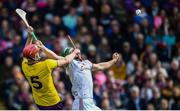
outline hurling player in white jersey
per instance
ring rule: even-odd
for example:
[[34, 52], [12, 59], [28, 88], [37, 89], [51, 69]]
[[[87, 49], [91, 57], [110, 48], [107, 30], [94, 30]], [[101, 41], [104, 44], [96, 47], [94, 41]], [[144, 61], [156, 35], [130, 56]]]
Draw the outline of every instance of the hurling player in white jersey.
[[[112, 60], [108, 61], [109, 62], [104, 62], [96, 64], [92, 63], [88, 60], [82, 60], [82, 61], [77, 58], [78, 59], [75, 59], [66, 66], [66, 73], [69, 75], [71, 83], [72, 83], [72, 88], [71, 90], [73, 95], [75, 99], [73, 103], [72, 109], [75, 110], [101, 110], [94, 104], [93, 97], [93, 86], [92, 75], [91, 71], [101, 70], [105, 70], [105, 69], [109, 68], [118, 61], [119, 57], [119, 55], [118, 53], [114, 53], [112, 57]], [[65, 56], [71, 53], [73, 49], [74, 48], [66, 48], [61, 55], [61, 56]]]

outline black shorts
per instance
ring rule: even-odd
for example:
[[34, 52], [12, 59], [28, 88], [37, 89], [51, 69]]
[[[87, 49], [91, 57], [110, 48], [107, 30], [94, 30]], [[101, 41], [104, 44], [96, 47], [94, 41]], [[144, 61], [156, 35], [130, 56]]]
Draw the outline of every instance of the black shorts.
[[62, 110], [63, 108], [63, 103], [61, 102], [57, 103], [56, 105], [48, 106], [43, 106], [37, 105], [37, 107], [41, 110]]

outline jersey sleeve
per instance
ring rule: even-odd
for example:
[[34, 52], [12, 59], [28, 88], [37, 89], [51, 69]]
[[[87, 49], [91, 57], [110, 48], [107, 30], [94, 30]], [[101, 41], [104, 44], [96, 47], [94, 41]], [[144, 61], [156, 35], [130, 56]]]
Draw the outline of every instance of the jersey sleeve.
[[93, 63], [88, 60], [87, 61], [88, 65], [91, 70], [93, 66]]
[[65, 69], [67, 75], [68, 75], [72, 74], [70, 73], [70, 69], [72, 69], [72, 67], [73, 61], [67, 65]]
[[23, 57], [22, 59], [21, 66], [24, 73], [25, 67], [24, 69], [25, 65], [25, 62], [27, 62], [27, 59]]
[[27, 61], [27, 60], [24, 56], [22, 59], [22, 63], [28, 62]]
[[57, 67], [58, 67], [58, 63], [57, 60], [49, 59], [47, 59], [46, 62], [47, 66], [51, 69], [53, 69]]

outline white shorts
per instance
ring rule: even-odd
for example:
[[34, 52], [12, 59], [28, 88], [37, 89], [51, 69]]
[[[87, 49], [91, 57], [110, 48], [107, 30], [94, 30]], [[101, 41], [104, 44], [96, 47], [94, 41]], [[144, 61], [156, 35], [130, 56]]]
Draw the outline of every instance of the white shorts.
[[89, 99], [75, 99], [73, 102], [72, 110], [101, 110], [101, 109], [97, 107], [94, 103], [93, 99], [87, 98]]

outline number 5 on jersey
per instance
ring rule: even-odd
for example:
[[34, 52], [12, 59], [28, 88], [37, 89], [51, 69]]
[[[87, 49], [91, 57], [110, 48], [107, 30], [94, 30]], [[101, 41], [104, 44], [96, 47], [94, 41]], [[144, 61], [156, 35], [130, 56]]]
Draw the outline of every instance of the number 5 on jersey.
[[39, 77], [37, 76], [32, 76], [30, 77], [31, 79], [31, 83], [32, 83], [34, 88], [37, 89], [41, 89], [42, 87], [42, 83], [38, 81], [39, 79]]

